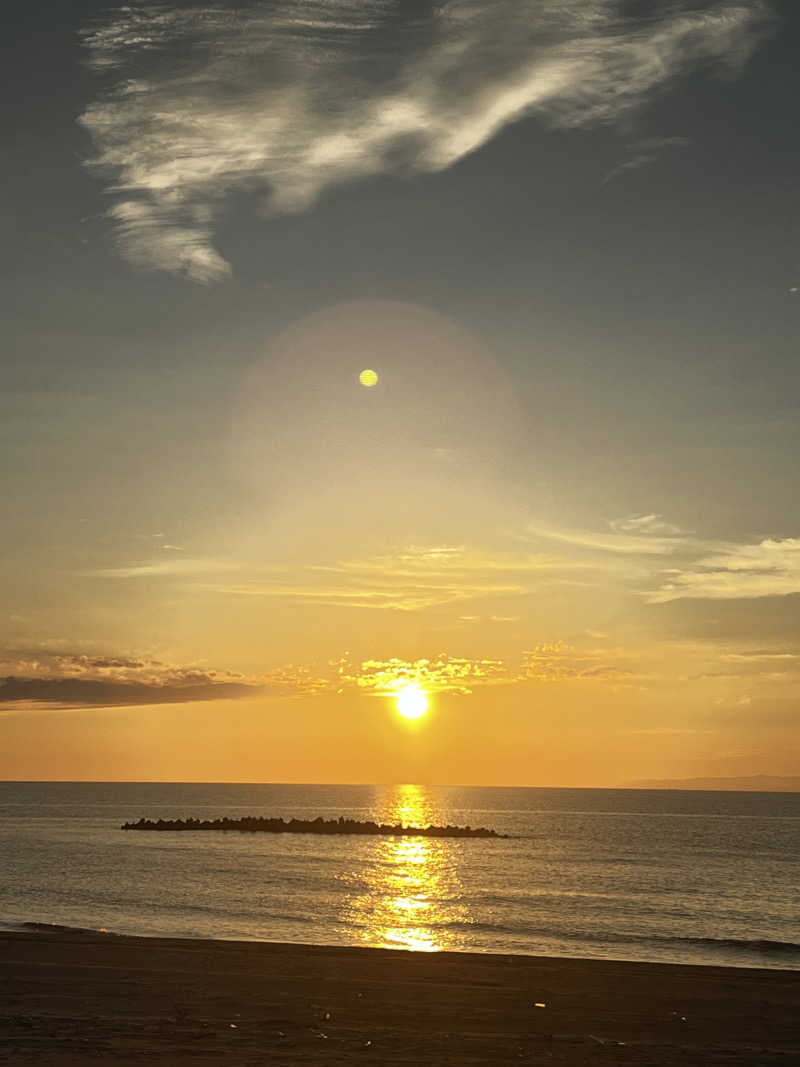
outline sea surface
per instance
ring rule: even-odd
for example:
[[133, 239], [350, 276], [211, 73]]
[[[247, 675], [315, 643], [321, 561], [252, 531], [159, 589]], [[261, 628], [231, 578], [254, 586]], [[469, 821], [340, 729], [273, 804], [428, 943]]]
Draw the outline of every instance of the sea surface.
[[[124, 934], [258, 940], [661, 961], [800, 969], [800, 794], [624, 790], [291, 785], [0, 783], [0, 924], [52, 924]], [[495, 828], [509, 839], [436, 839], [222, 833], [146, 833], [121, 831], [126, 820], [244, 815], [372, 819], [413, 825], [450, 823]]]

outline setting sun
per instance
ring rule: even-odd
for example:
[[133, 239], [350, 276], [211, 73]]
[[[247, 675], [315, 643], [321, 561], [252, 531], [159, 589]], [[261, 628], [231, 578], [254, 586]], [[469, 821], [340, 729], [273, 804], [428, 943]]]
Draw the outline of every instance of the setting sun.
[[427, 694], [416, 685], [408, 685], [398, 693], [395, 703], [398, 713], [406, 719], [417, 719], [425, 715], [428, 710], [428, 701]]

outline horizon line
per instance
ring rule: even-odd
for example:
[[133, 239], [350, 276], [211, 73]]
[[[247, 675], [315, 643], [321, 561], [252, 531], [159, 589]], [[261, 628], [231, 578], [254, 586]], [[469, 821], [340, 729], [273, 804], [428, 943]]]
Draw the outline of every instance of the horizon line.
[[[757, 774], [725, 777], [715, 776], [657, 780], [666, 784], [640, 785], [633, 784], [598, 786], [491, 784], [476, 785], [409, 782], [313, 782], [291, 781], [148, 779], [0, 779], [0, 785], [78, 784], [105, 785], [129, 784], [148, 785], [262, 786], [328, 787], [339, 788], [386, 788], [412, 785], [424, 788], [459, 789], [508, 789], [655, 792], [721, 792], [784, 793], [800, 795], [800, 775], [776, 775]], [[796, 789], [748, 789], [717, 787], [700, 788], [687, 785], [693, 782], [755, 782], [761, 780], [798, 783]], [[681, 783], [686, 783], [687, 787], [682, 787]]]

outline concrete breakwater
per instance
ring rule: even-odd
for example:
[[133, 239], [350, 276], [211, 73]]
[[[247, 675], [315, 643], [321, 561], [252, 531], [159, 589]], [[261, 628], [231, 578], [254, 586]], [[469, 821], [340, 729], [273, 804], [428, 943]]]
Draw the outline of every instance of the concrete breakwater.
[[319, 817], [313, 820], [254, 817], [243, 817], [238, 819], [224, 818], [209, 820], [186, 819], [168, 820], [149, 820], [142, 818], [137, 822], [125, 822], [120, 829], [127, 830], [166, 832], [224, 831], [280, 833], [300, 833], [326, 835], [368, 835], [476, 838], [501, 838], [506, 837], [492, 829], [452, 826], [405, 826], [401, 824], [384, 824], [371, 821], [360, 821], [343, 818], [326, 820]]

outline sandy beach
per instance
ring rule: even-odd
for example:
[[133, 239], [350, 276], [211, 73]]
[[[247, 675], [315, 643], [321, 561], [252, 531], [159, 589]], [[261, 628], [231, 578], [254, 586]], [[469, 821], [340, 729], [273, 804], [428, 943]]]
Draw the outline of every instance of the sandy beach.
[[800, 972], [455, 953], [430, 954], [281, 944], [119, 937], [58, 931], [0, 934], [0, 1063], [62, 1067], [92, 1063], [239, 1064], [487, 1064], [516, 1063], [668, 1065], [789, 1065], [800, 1061]]

